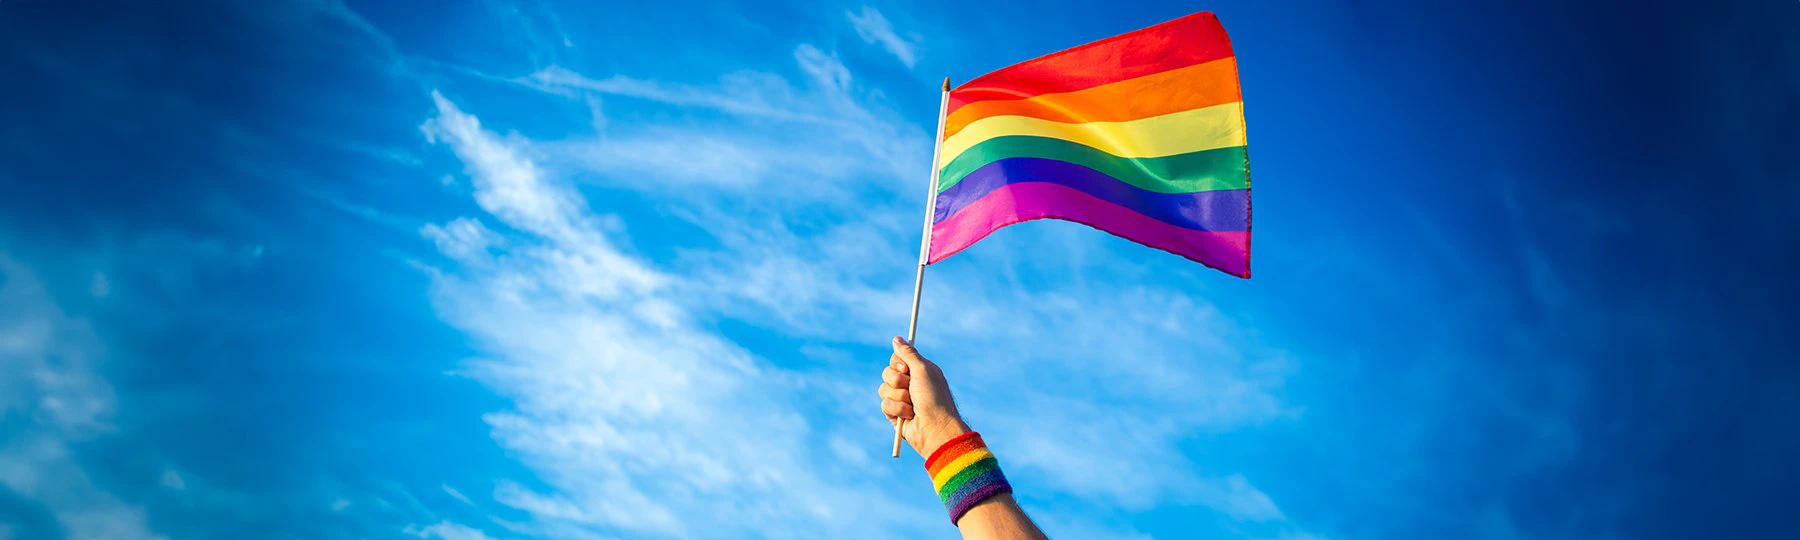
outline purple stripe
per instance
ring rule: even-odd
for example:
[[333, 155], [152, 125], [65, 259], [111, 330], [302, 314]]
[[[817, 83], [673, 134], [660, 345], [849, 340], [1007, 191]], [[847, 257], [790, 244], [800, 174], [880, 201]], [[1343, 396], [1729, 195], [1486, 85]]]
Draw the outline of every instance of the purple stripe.
[[970, 491], [965, 498], [957, 500], [949, 510], [951, 522], [954, 526], [960, 519], [965, 514], [977, 504], [993, 496], [1013, 491], [1010, 485], [1002, 477], [997, 483], [985, 483]]
[[1048, 218], [1079, 222], [1141, 244], [1173, 253], [1239, 277], [1249, 277], [1249, 232], [1209, 232], [1174, 226], [1065, 186], [1036, 182], [1005, 185], [946, 220], [933, 224], [928, 262], [935, 263], [968, 247], [999, 228], [1024, 221]]
[[[999, 469], [996, 461], [990, 469], [979, 473], [969, 478], [945, 497], [945, 503], [954, 504], [964, 498], [970, 493], [984, 485], [999, 482], [1004, 482], [1004, 477]], [[990, 457], [984, 459], [994, 459]]]
[[1119, 180], [1088, 167], [1058, 160], [1025, 157], [1002, 159], [981, 167], [938, 195], [933, 221], [940, 223], [1004, 185], [1040, 182], [1065, 186], [1163, 222], [1183, 228], [1208, 231], [1247, 231], [1249, 220], [1248, 190], [1218, 190], [1187, 193], [1164, 193], [1149, 191]]

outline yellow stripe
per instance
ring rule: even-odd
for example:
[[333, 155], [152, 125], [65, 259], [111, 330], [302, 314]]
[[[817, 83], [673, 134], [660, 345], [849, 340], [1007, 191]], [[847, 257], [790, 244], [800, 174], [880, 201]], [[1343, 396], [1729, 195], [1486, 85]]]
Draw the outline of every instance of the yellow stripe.
[[1021, 135], [1057, 138], [1089, 146], [1119, 157], [1159, 157], [1246, 144], [1241, 101], [1131, 121], [1115, 122], [1064, 123], [1023, 116], [994, 116], [975, 121], [944, 141], [939, 169], [951, 162], [963, 152], [985, 140], [1000, 136]]
[[948, 463], [933, 477], [934, 487], [939, 490], [956, 474], [975, 462], [993, 455], [985, 448], [981, 448], [958, 457]]

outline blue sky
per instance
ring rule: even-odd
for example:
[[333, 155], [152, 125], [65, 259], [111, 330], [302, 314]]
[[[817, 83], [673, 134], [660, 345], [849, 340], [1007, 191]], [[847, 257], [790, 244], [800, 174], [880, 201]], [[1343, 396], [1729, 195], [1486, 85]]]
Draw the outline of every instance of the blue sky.
[[1019, 60], [1204, 9], [1219, 13], [1239, 53], [1256, 190], [1255, 280], [1241, 281], [1073, 224], [1041, 221], [1010, 228], [929, 271], [918, 344], [949, 372], [965, 413], [1001, 456], [1027, 510], [1058, 538], [1658, 538], [1791, 536], [1800, 530], [1800, 370], [1791, 340], [1800, 256], [1800, 3], [1771, 1], [1709, 6], [1654, 2], [1595, 7], [1508, 3], [870, 2], [442, 2], [189, 2], [182, 5], [14, 0], [0, 4], [0, 325], [0, 538], [272, 538], [951, 537], [915, 457], [886, 458], [889, 433], [873, 394], [889, 336], [904, 332], [939, 78], [963, 80]]

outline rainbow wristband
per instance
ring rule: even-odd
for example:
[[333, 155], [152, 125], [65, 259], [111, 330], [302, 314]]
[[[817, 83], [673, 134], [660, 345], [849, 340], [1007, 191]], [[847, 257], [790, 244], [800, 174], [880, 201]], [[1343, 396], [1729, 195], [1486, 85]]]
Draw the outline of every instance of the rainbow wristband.
[[1012, 489], [999, 468], [996, 459], [988, 449], [978, 433], [968, 432], [950, 440], [938, 448], [926, 461], [926, 467], [954, 525], [975, 505], [988, 498], [1005, 493], [1011, 493]]

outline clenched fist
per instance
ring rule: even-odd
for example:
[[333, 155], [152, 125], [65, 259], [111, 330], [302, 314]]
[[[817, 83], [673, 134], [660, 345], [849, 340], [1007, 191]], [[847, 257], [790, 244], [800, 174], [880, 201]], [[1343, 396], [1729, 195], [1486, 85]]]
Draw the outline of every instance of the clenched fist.
[[971, 430], [960, 417], [951, 395], [946, 379], [937, 365], [922, 357], [914, 347], [901, 338], [895, 337], [892, 342], [893, 350], [889, 365], [882, 373], [883, 384], [877, 389], [882, 401], [882, 410], [891, 422], [900, 422], [902, 437], [922, 456], [928, 456], [946, 441]]

